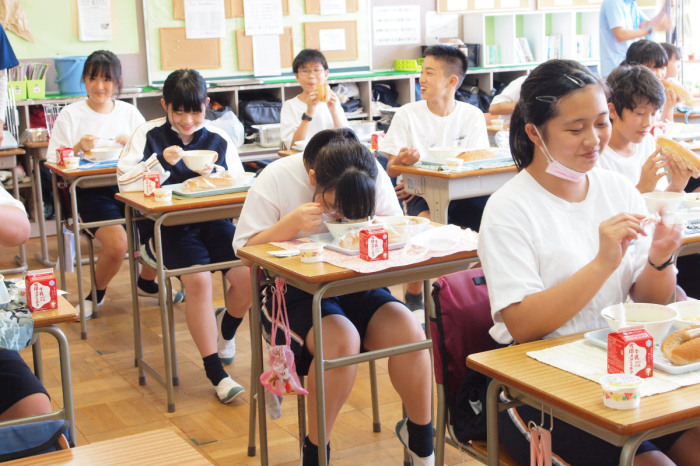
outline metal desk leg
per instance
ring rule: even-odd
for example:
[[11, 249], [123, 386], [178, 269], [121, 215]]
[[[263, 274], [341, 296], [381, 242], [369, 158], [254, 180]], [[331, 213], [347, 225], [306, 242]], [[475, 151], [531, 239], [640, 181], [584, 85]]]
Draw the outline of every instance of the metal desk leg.
[[324, 381], [325, 377], [324, 370], [321, 316], [321, 302], [324, 288], [322, 288], [314, 294], [312, 305], [313, 331], [314, 337], [314, 361], [316, 393], [316, 400], [318, 440], [318, 465], [326, 465], [328, 461], [326, 447], [327, 442], [325, 430], [326, 425], [325, 418], [325, 386]]
[[[15, 256], [15, 259], [18, 266], [17, 268], [9, 269], [3, 272], [8, 274], [13, 273], [22, 273], [26, 272], [28, 267], [26, 260], [26, 248], [23, 243], [19, 248], [20, 253], [19, 256]], [[12, 171], [13, 187], [13, 194], [15, 199], [19, 200], [20, 198], [18, 182], [17, 172], [14, 168]]]
[[500, 391], [503, 386], [500, 382], [493, 380], [489, 383], [487, 391], [486, 400], [487, 432], [487, 444], [488, 462], [489, 466], [499, 466], [499, 447], [498, 424], [498, 398]]
[[154, 231], [154, 237], [156, 253], [157, 269], [157, 277], [159, 288], [159, 301], [161, 316], [162, 332], [165, 368], [165, 383], [167, 394], [167, 408], [168, 412], [175, 412], [175, 407], [173, 377], [172, 345], [169, 318], [165, 294], [166, 290], [162, 246], [161, 231], [161, 227], [163, 220], [166, 216], [162, 216], [155, 222]]
[[[82, 262], [82, 258], [80, 240], [80, 222], [78, 213], [77, 198], [77, 182], [72, 182], [69, 188], [72, 212], [76, 263], [75, 264], [78, 292], [78, 299], [80, 308], [81, 339], [87, 339], [87, 327], [85, 311], [85, 303], [83, 285]], [[93, 301], [93, 309], [92, 318], [98, 318], [98, 303]]]
[[440, 465], [444, 464], [444, 455], [446, 435], [447, 403], [444, 390], [440, 385], [437, 390], [438, 402], [438, 408], [435, 429], [435, 444], [434, 448], [435, 454], [435, 464]]
[[[36, 260], [46, 266], [54, 266], [55, 262], [50, 259], [48, 249], [47, 235], [46, 230], [44, 214], [44, 205], [41, 187], [42, 185], [40, 171], [40, 157], [38, 153], [38, 149], [31, 150], [32, 168], [34, 178], [33, 183], [33, 193], [35, 200], [35, 206], [40, 233], [41, 247], [41, 255], [35, 254]], [[54, 187], [53, 192], [55, 205], [58, 201], [57, 190]], [[61, 253], [61, 249], [59, 247], [59, 257]], [[61, 288], [66, 289], [63, 283]], [[53, 183], [53, 177], [56, 175], [52, 175], [52, 185]], [[57, 227], [59, 223], [57, 219]]]
[[70, 423], [71, 435], [75, 442], [75, 423], [70, 363], [70, 358], [68, 342], [64, 334], [57, 326], [51, 326], [35, 328], [35, 332], [44, 332], [53, 335], [57, 341], [59, 349], [61, 372], [63, 401], [65, 416]]
[[55, 213], [56, 231], [58, 254], [57, 264], [60, 273], [61, 289], [66, 290], [66, 280], [65, 273], [66, 267], [64, 253], [64, 241], [62, 223], [62, 217], [63, 215], [59, 198], [58, 183], [58, 176], [52, 171], [52, 188], [54, 200]]
[[125, 205], [125, 222], [127, 237], [128, 257], [131, 287], [134, 339], [135, 365], [139, 370], [138, 380], [140, 385], [145, 385], [145, 371], [140, 362], [143, 358], [143, 352], [140, 322], [140, 312], [137, 293], [137, 280], [138, 274], [137, 267], [138, 267], [135, 256], [136, 243], [135, 224], [133, 219], [134, 211], [129, 205]]
[[[258, 413], [259, 433], [261, 456], [261, 465], [267, 466], [268, 462], [267, 435], [266, 426], [266, 413], [263, 390], [264, 389], [260, 383], [260, 377], [263, 371], [261, 326], [260, 315], [261, 310], [260, 291], [260, 276], [261, 270], [259, 265], [254, 264], [252, 268], [252, 308], [249, 313], [249, 317], [251, 337], [251, 371], [252, 375], [251, 382], [251, 386], [254, 396], [250, 397], [250, 404], [253, 409], [257, 403]], [[249, 456], [255, 452], [255, 438], [253, 434], [249, 441]], [[252, 421], [250, 426], [254, 428]]]
[[38, 335], [34, 334], [32, 338], [32, 351], [33, 357], [34, 373], [41, 383], [44, 384], [44, 379], [42, 359], [41, 341]]

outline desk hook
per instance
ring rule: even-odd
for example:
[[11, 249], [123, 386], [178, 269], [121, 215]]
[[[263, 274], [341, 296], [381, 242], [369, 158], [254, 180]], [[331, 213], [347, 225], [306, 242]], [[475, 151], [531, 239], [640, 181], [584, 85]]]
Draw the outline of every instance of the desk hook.
[[[542, 403], [541, 414], [541, 419], [540, 426], [544, 428], [545, 418], [545, 409], [543, 404]], [[550, 408], [550, 427], [549, 429], [551, 433], [553, 430], [553, 408]]]

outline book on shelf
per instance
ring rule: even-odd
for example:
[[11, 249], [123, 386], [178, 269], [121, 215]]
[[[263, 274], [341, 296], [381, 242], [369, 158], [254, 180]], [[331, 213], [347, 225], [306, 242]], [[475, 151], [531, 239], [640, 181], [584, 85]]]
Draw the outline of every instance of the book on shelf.
[[592, 58], [592, 39], [591, 35], [585, 34], [576, 35], [576, 54], [577, 58], [582, 59], [588, 59]]
[[561, 34], [556, 34], [547, 36], [546, 37], [547, 55], [547, 59], [559, 59], [563, 57], [563, 38]]
[[524, 56], [524, 61], [529, 62], [533, 62], [535, 61], [528, 39], [524, 37], [515, 38], [519, 44]]
[[526, 62], [526, 59], [524, 51], [521, 43], [520, 42], [518, 38], [516, 38], [514, 42], [514, 61], [517, 63], [522, 63]]
[[500, 49], [498, 45], [487, 45], [487, 60], [488, 64], [492, 65], [501, 63]]

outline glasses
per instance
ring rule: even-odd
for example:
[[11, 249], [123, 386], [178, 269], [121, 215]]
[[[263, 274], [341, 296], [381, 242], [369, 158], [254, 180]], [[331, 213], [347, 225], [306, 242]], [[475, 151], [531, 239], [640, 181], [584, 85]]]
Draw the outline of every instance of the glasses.
[[[580, 78], [566, 74], [562, 75], [580, 88], [584, 88], [586, 84]], [[537, 96], [534, 98], [538, 101], [546, 103], [553, 104], [557, 102], [558, 98], [554, 96], [548, 96]]]
[[322, 68], [318, 68], [320, 69], [303, 69], [298, 71], [298, 75], [299, 74], [306, 77], [311, 76], [313, 75], [318, 76], [323, 74], [325, 70]]

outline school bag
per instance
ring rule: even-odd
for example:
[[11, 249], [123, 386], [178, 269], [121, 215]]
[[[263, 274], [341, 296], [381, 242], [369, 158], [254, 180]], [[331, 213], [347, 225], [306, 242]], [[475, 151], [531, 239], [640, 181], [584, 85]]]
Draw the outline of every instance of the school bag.
[[432, 336], [436, 382], [444, 387], [448, 411], [447, 421], [456, 440], [465, 444], [472, 440], [486, 440], [486, 390], [490, 379], [466, 366], [466, 358], [469, 354], [494, 349], [499, 345], [487, 333], [493, 324], [491, 316], [488, 292], [482, 268], [473, 268], [440, 277], [433, 285], [433, 298], [435, 305], [435, 315], [430, 321]]
[[0, 462], [23, 458], [68, 448], [75, 445], [70, 437], [69, 423], [65, 420], [48, 420], [4, 427], [0, 428]]

